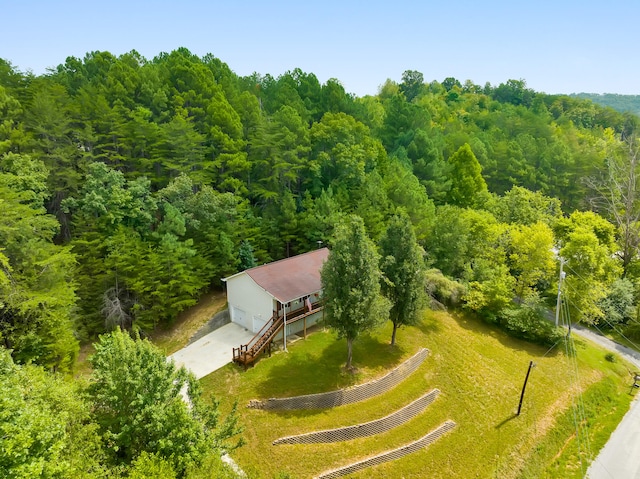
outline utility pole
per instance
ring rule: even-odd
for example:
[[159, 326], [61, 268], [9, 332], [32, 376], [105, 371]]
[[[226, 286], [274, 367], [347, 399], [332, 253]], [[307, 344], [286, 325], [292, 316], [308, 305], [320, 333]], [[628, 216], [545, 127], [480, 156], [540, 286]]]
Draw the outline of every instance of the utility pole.
[[531, 370], [535, 365], [533, 361], [530, 361], [529, 367], [526, 375], [521, 394], [517, 413], [516, 415], [519, 416], [521, 411], [522, 404], [525, 392], [526, 387]]
[[555, 326], [558, 327], [559, 325], [559, 319], [561, 303], [561, 287], [564, 279], [566, 275], [563, 270], [563, 266], [564, 262], [563, 258], [560, 258], [560, 271], [558, 287], [557, 300], [556, 311], [555, 322]]

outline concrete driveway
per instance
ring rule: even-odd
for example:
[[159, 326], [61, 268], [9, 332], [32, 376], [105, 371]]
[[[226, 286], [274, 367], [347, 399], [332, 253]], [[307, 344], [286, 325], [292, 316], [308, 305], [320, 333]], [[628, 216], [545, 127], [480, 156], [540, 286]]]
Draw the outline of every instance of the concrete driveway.
[[246, 344], [255, 334], [234, 323], [228, 323], [173, 354], [168, 357], [173, 360], [177, 366], [184, 366], [194, 374], [199, 379], [231, 362], [233, 357], [233, 347], [237, 348], [242, 344]]

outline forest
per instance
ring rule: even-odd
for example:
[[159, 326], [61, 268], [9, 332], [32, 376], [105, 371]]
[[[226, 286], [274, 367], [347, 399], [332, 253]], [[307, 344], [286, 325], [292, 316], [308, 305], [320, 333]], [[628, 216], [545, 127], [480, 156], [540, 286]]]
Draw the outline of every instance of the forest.
[[599, 94], [587, 93], [575, 93], [569, 96], [584, 99], [588, 99], [599, 105], [612, 108], [621, 112], [631, 112], [637, 116], [640, 115], [640, 96], [636, 95], [626, 95], [610, 93]]
[[638, 300], [640, 296], [640, 187], [636, 183], [638, 117], [576, 97], [538, 93], [528, 88], [525, 81], [510, 79], [496, 86], [449, 78], [427, 82], [420, 71], [405, 71], [399, 83], [387, 79], [375, 96], [357, 97], [345, 91], [338, 78], [321, 83], [314, 74], [295, 69], [276, 76], [257, 73], [243, 78], [213, 55], [199, 57], [182, 48], [146, 60], [135, 51], [118, 56], [98, 51], [74, 58], [40, 76], [15, 70], [9, 59], [0, 61], [0, 337], [4, 374], [36, 365], [65, 375], [73, 372], [81, 343], [94, 341], [100, 334], [122, 328], [143, 337], [160, 325], [170, 324], [206, 291], [221, 287], [221, 279], [245, 268], [331, 245], [337, 228], [354, 215], [361, 218], [368, 237], [379, 246], [391, 221], [400, 211], [408, 217], [428, 269], [425, 286], [434, 304], [463, 308], [519, 337], [552, 345], [559, 333], [543, 317], [548, 304], [554, 303], [560, 257], [563, 261], [571, 319], [640, 338]]

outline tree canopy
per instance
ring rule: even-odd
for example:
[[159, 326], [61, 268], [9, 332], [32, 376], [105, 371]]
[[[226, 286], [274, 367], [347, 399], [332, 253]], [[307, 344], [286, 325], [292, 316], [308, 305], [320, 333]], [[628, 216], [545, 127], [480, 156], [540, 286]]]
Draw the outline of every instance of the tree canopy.
[[220, 421], [217, 402], [208, 404], [204, 402], [199, 385], [192, 374], [168, 361], [162, 352], [146, 340], [133, 340], [128, 334], [118, 329], [102, 338], [96, 345], [96, 352], [90, 360], [94, 370], [89, 390], [89, 395], [94, 406], [92, 414], [105, 440], [106, 450], [117, 461], [131, 463], [145, 452], [165, 459], [178, 474], [182, 475], [190, 465], [197, 464], [211, 451], [221, 452], [241, 445], [228, 440], [240, 433], [234, 409], [224, 420]]
[[384, 236], [381, 241], [381, 270], [383, 274], [382, 292], [391, 302], [390, 316], [393, 326], [391, 345], [395, 344], [397, 328], [403, 325], [415, 325], [419, 320], [421, 311], [425, 304], [425, 288], [424, 257], [423, 252], [417, 243], [413, 229], [407, 215], [401, 210], [400, 214], [394, 216], [391, 220]]
[[[418, 318], [423, 256], [430, 269], [424, 284], [436, 304], [462, 307], [522, 338], [553, 344], [558, 333], [543, 319], [545, 302], [555, 297], [557, 265], [553, 252], [565, 260], [565, 294], [573, 318], [638, 334], [638, 247], [637, 116], [603, 107], [587, 99], [535, 92], [521, 79], [481, 86], [451, 77], [431, 81], [415, 69], [403, 72], [400, 83], [387, 79], [377, 94], [360, 98], [348, 93], [337, 78], [321, 83], [315, 74], [296, 68], [276, 76], [268, 73], [241, 76], [212, 54], [199, 57], [183, 47], [147, 60], [135, 50], [118, 56], [105, 51], [91, 51], [82, 58], [71, 57], [44, 75], [25, 74], [0, 58], [0, 327], [4, 428], [20, 425], [21, 439], [35, 447], [2, 456], [2, 474], [10, 476], [86, 472], [70, 443], [85, 438], [89, 447], [77, 454], [98, 477], [119, 460], [132, 476], [188, 474], [190, 461], [233, 429], [215, 422], [215, 406], [201, 406], [193, 379], [169, 367], [148, 343], [130, 340], [121, 330], [146, 336], [159, 325], [167, 326], [224, 277], [248, 267], [315, 249], [320, 241], [333, 251], [323, 273], [328, 321], [347, 341], [349, 366], [353, 341], [390, 315], [395, 329]], [[56, 373], [72, 373], [80, 344], [111, 331], [97, 349], [91, 403], [58, 381]], [[190, 386], [193, 410], [180, 401], [178, 384]], [[33, 386], [33, 397], [24, 392], [40, 379], [52, 392]], [[121, 407], [131, 412], [130, 424], [119, 419]], [[107, 442], [94, 448], [96, 427]], [[123, 390], [138, 394], [138, 398], [123, 397]], [[181, 458], [167, 452], [175, 445]], [[48, 436], [36, 437], [41, 425]], [[69, 419], [73, 410], [82, 424]], [[60, 401], [57, 391], [72, 398]]]

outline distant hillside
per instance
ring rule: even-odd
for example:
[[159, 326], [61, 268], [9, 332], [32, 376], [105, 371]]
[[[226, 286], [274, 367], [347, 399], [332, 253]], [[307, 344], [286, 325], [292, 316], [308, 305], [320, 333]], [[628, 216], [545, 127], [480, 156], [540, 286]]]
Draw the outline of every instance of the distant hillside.
[[610, 107], [620, 112], [630, 112], [640, 116], [640, 95], [626, 95], [607, 93], [603, 94], [589, 93], [580, 93], [576, 94], [572, 94], [569, 96], [585, 99], [590, 99], [595, 103], [606, 107]]

